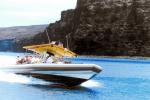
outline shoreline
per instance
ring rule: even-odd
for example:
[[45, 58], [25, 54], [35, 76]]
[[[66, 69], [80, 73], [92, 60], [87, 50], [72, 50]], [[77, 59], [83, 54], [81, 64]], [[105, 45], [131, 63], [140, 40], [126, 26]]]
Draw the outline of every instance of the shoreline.
[[150, 57], [146, 57], [138, 56], [104, 56], [90, 55], [80, 55], [77, 57], [86, 57], [99, 58], [115, 58], [120, 59], [118, 58], [123, 59], [127, 59], [140, 60], [150, 60]]
[[[150, 57], [134, 56], [106, 56], [92, 55], [79, 55], [76, 57], [81, 57], [94, 58], [106, 58], [119, 59], [125, 59], [138, 60], [150, 60]], [[15, 53], [19, 55], [21, 54], [25, 54], [28, 52], [13, 52], [5, 51], [1, 51], [0, 54], [5, 55], [4, 53], [6, 53], [6, 55], [10, 53]]]

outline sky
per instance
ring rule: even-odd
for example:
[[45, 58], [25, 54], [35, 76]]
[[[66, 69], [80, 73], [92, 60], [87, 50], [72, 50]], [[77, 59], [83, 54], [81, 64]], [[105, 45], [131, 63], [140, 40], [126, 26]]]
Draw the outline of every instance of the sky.
[[47, 24], [52, 23], [60, 19], [61, 15], [61, 11], [69, 9], [74, 9], [76, 5], [76, 1], [78, 0], [0, 0], [0, 27], [20, 26], [33, 25]]

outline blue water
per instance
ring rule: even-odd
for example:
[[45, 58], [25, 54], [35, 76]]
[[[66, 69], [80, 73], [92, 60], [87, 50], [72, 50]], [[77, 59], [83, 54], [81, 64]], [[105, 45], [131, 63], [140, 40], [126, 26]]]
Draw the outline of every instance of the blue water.
[[[90, 81], [85, 83], [80, 86], [72, 88], [69, 88], [57, 85], [49, 84], [45, 84], [46, 82], [33, 79], [29, 77], [30, 81], [25, 82], [21, 82], [28, 80], [28, 77], [20, 77], [24, 79], [22, 80], [21, 81], [19, 77], [16, 82], [11, 82], [0, 78], [0, 100], [150, 100], [150, 60], [123, 59], [107, 58], [77, 57], [79, 58], [67, 59], [76, 63], [91, 63], [99, 65], [103, 68], [103, 71], [93, 79]], [[42, 82], [39, 85], [38, 82]]]

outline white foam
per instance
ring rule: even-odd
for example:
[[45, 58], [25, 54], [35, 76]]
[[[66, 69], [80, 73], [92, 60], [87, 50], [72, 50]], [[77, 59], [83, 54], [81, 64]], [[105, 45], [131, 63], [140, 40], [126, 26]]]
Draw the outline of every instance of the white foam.
[[81, 84], [81, 86], [88, 87], [103, 87], [103, 84], [98, 82], [94, 80], [88, 80], [88, 81]]
[[28, 84], [40, 84], [44, 85], [49, 84], [49, 83], [39, 79], [36, 79], [32, 77], [28, 77], [21, 75], [17, 75], [13, 73], [0, 72], [0, 81], [14, 83]]
[[0, 55], [0, 67], [2, 67], [4, 65], [11, 65], [16, 63], [16, 57], [12, 56], [8, 56]]

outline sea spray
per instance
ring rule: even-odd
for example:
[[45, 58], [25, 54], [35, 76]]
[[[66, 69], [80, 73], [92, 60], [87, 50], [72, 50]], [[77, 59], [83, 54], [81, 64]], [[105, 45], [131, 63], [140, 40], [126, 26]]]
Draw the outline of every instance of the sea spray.
[[0, 58], [0, 67], [3, 67], [5, 65], [11, 65], [16, 64], [16, 57], [12, 56], [7, 56], [1, 55]]
[[88, 87], [103, 87], [103, 84], [94, 80], [89, 80], [81, 84], [81, 86]]
[[12, 83], [16, 83], [27, 84], [36, 84], [47, 85], [50, 83], [39, 79], [37, 79], [32, 77], [22, 76], [24, 75], [19, 75], [12, 73], [0, 72], [0, 81]]

